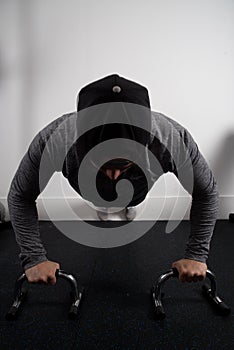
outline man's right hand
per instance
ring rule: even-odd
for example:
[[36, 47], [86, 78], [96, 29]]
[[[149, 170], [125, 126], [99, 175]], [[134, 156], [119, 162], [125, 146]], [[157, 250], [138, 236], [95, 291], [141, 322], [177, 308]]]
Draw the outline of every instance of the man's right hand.
[[54, 285], [56, 282], [56, 275], [55, 277], [56, 270], [60, 268], [60, 266], [58, 263], [54, 262], [48, 260], [38, 264], [24, 271], [28, 280], [28, 282], [32, 283], [36, 283], [49, 284]]

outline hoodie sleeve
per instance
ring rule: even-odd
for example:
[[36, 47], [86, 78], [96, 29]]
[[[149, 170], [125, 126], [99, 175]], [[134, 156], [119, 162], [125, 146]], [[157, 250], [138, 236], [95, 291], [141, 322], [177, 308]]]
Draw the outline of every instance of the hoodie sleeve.
[[45, 171], [43, 177], [40, 187], [39, 181], [40, 164], [43, 152], [45, 149], [45, 142], [40, 133], [33, 139], [26, 153], [21, 161], [19, 166], [11, 183], [10, 189], [7, 198], [11, 222], [14, 230], [17, 242], [20, 248], [20, 252], [19, 256], [22, 266], [25, 270], [39, 263], [47, 260], [46, 251], [40, 239], [38, 217], [36, 202], [37, 197], [46, 185], [54, 172], [54, 168], [50, 162], [48, 161], [46, 173]]
[[[190, 218], [191, 230], [184, 257], [190, 259], [202, 262], [206, 262], [208, 255], [212, 236], [217, 217], [219, 196], [216, 181], [205, 159], [199, 150], [197, 145], [188, 131], [184, 128], [183, 135], [184, 143], [188, 151], [189, 157], [189, 161], [185, 161], [175, 173], [183, 187], [192, 195], [192, 201], [190, 213]], [[186, 175], [192, 171], [193, 177], [193, 185], [191, 188], [188, 184], [188, 176]]]

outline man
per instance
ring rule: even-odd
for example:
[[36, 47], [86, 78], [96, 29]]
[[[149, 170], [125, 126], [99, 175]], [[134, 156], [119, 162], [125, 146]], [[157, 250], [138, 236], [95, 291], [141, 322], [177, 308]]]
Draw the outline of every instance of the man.
[[[43, 190], [55, 171], [60, 171], [68, 180], [70, 184], [79, 194], [99, 208], [98, 214], [101, 219], [107, 219], [108, 215], [102, 207], [125, 207], [127, 221], [134, 218], [134, 207], [144, 200], [150, 188], [161, 175], [169, 171], [175, 174], [183, 186], [192, 196], [192, 204], [190, 214], [191, 230], [186, 250], [183, 258], [173, 263], [172, 267], [178, 268], [180, 282], [189, 282], [203, 280], [206, 276], [208, 252], [218, 210], [218, 191], [213, 175], [190, 133], [182, 126], [173, 120], [159, 113], [151, 111], [147, 88], [114, 74], [91, 83], [80, 90], [78, 102], [78, 112], [67, 114], [53, 121], [36, 135], [22, 160], [12, 181], [8, 197], [8, 203], [12, 223], [20, 249], [20, 258], [29, 282], [56, 284], [55, 272], [59, 264], [48, 259], [40, 238], [36, 205], [35, 199]], [[132, 199], [128, 190], [117, 193], [118, 180], [129, 179], [132, 184]], [[96, 177], [96, 189], [90, 191], [92, 176]], [[77, 175], [83, 172], [83, 178]], [[108, 145], [100, 149], [100, 145]], [[84, 162], [87, 166], [82, 169]]]

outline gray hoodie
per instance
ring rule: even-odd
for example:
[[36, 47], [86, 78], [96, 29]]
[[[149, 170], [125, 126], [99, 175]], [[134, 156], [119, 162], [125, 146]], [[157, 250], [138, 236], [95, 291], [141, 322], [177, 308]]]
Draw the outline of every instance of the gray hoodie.
[[[11, 220], [20, 250], [20, 258], [22, 266], [25, 270], [39, 263], [47, 260], [47, 254], [40, 237], [36, 200], [47, 184], [54, 172], [61, 172], [68, 180], [71, 186], [81, 195], [77, 175], [83, 157], [79, 152], [82, 147], [77, 141], [80, 135], [78, 125], [79, 113], [75, 112], [57, 118], [39, 132], [33, 139], [16, 172], [11, 184], [8, 196], [8, 203]], [[218, 194], [216, 182], [209, 167], [188, 130], [172, 119], [160, 113], [151, 111], [150, 138], [144, 145], [145, 152], [140, 147], [138, 154], [144, 161], [142, 165], [147, 178], [149, 190], [161, 175], [168, 172], [173, 173], [192, 197], [192, 202], [190, 214], [191, 230], [184, 257], [205, 263], [208, 257], [210, 242], [216, 221], [218, 209]], [[156, 158], [158, 163], [153, 162]]]

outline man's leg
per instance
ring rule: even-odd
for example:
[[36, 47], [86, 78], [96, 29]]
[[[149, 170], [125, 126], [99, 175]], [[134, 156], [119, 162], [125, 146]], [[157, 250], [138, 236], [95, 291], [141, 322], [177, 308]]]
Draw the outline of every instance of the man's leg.
[[133, 221], [136, 216], [137, 212], [135, 207], [139, 204], [144, 201], [146, 196], [148, 192], [148, 190], [149, 189], [145, 188], [139, 193], [137, 193], [137, 194], [130, 203], [125, 209], [125, 216], [128, 221]]
[[[127, 221], [133, 221], [136, 216], [136, 210], [135, 206], [136, 206], [142, 202], [143, 202], [146, 197], [148, 193], [148, 188], [145, 183], [141, 184], [137, 183], [134, 187], [135, 187], [134, 195], [132, 200], [124, 210], [124, 214]], [[110, 196], [113, 193], [109, 193], [112, 191], [108, 191], [104, 188], [102, 188], [102, 190], [100, 194], [104, 199], [109, 200], [110, 200], [110, 207], [97, 207], [96, 209], [98, 218], [102, 221], [107, 221], [109, 218], [111, 213], [115, 212], [119, 212], [118, 211], [111, 207], [111, 203]]]
[[108, 212], [108, 208], [101, 207], [97, 207], [99, 208], [96, 208], [97, 215], [100, 220], [103, 221], [107, 221], [109, 217]]

